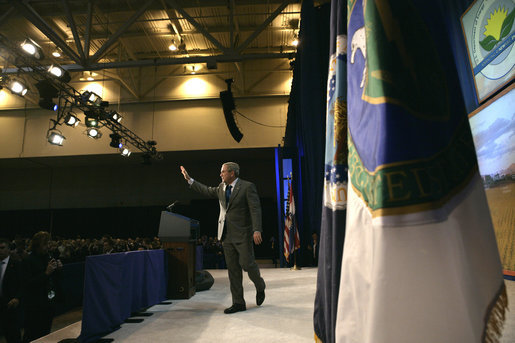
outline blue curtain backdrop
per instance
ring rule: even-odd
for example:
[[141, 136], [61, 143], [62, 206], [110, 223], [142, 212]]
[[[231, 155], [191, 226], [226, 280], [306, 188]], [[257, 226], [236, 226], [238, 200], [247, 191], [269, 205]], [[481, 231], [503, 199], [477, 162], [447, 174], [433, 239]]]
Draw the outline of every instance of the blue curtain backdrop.
[[300, 43], [297, 50], [296, 60], [291, 64], [294, 66], [292, 86], [289, 103], [287, 124], [284, 145], [285, 150], [289, 149], [295, 151], [293, 167], [293, 188], [297, 209], [297, 217], [301, 242], [301, 251], [305, 252], [306, 247], [311, 241], [311, 236], [313, 232], [319, 233], [320, 227], [324, 169], [326, 86], [327, 80], [329, 43], [329, 27], [330, 3], [325, 4], [319, 7], [314, 7], [312, 0], [307, 0], [302, 3], [301, 22], [299, 37]]

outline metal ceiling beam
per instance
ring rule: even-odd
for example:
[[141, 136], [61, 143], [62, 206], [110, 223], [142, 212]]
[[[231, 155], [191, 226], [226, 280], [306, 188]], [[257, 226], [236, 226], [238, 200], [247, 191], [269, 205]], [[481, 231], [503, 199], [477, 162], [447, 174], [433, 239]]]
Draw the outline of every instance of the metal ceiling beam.
[[[246, 60], [267, 59], [278, 59], [282, 58], [287, 59], [292, 59], [295, 57], [295, 53], [277, 53], [275, 54], [256, 54], [234, 55], [203, 56], [179, 58], [157, 59], [152, 59], [132, 61], [97, 63], [88, 65], [87, 70], [97, 70], [119, 68], [128, 68], [152, 66], [185, 64], [214, 62], [212, 63], [219, 63], [238, 62]], [[83, 71], [87, 69], [80, 65], [62, 65], [63, 68], [71, 72], [78, 71]]]
[[[126, 68], [133, 68], [153, 66], [188, 64], [213, 62], [211, 63], [229, 63], [263, 59], [291, 59], [295, 58], [296, 53], [292, 52], [293, 53], [272, 53], [256, 54], [234, 55], [201, 56], [197, 56], [178, 58], [150, 59], [131, 61], [126, 61], [102, 63], [96, 63], [85, 66], [78, 64], [62, 64], [61, 66], [65, 69], [71, 72], [92, 71], [105, 69]], [[2, 70], [2, 72], [8, 74], [18, 73], [18, 68], [6, 68]]]
[[98, 61], [109, 47], [116, 42], [121, 35], [135, 22], [140, 15], [144, 13], [149, 6], [155, 1], [153, 0], [149, 0], [144, 4], [143, 4], [137, 12], [132, 15], [130, 19], [125, 22], [125, 24], [120, 27], [115, 34], [111, 36], [109, 40], [92, 56], [89, 62], [93, 63]]
[[86, 30], [85, 32], [84, 53], [86, 59], [89, 59], [90, 44], [91, 32], [92, 16], [93, 8], [93, 4], [94, 0], [89, 0], [87, 6]]
[[239, 53], [247, 47], [270, 23], [285, 9], [287, 5], [294, 1], [292, 0], [285, 0], [256, 30], [253, 34], [246, 39], [236, 50]]
[[14, 7], [11, 6], [7, 11], [6, 10], [2, 16], [0, 16], [0, 25], [2, 25], [5, 19], [9, 17], [10, 17], [14, 10]]
[[166, 0], [167, 3], [177, 11], [200, 32], [203, 34], [206, 39], [207, 39], [221, 51], [224, 53], [230, 53], [233, 49], [229, 50], [225, 47], [206, 30], [192, 17], [181, 7], [177, 3], [175, 0]]
[[26, 2], [17, 0], [8, 0], [12, 5], [21, 12], [23, 16], [27, 19], [34, 25], [54, 43], [58, 47], [67, 55], [74, 61], [78, 64], [82, 64], [80, 58], [66, 43], [50, 26], [44, 19], [40, 17], [38, 13], [29, 5]]
[[66, 13], [68, 20], [74, 39], [77, 49], [81, 57], [81, 61], [85, 61], [85, 57], [80, 38], [78, 34], [74, 19], [69, 5], [68, 0], [62, 0], [62, 3]]

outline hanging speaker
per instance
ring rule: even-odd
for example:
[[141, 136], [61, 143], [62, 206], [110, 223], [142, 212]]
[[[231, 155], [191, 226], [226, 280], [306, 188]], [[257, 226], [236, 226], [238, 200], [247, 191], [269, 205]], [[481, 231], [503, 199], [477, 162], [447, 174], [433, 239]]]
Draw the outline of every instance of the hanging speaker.
[[243, 136], [236, 123], [234, 117], [233, 110], [235, 109], [235, 105], [232, 93], [230, 90], [220, 92], [220, 97], [222, 104], [226, 123], [229, 130], [233, 138], [238, 142], [240, 142]]

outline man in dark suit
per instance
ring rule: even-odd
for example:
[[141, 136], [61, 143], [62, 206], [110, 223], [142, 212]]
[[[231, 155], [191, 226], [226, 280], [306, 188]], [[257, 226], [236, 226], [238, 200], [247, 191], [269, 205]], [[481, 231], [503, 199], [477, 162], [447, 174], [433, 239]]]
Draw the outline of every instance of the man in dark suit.
[[243, 292], [242, 278], [243, 279], [242, 269], [246, 271], [256, 288], [256, 302], [259, 307], [265, 299], [265, 284], [254, 256], [253, 242], [258, 245], [262, 243], [262, 224], [260, 200], [254, 183], [239, 179], [239, 165], [233, 162], [227, 162], [222, 165], [220, 175], [222, 182], [216, 187], [209, 187], [192, 179], [182, 165], [181, 172], [190, 185], [192, 189], [207, 196], [218, 198], [220, 207], [220, 212], [218, 224], [218, 238], [222, 242], [229, 278], [232, 297], [232, 306], [223, 311], [228, 314], [247, 310]]
[[22, 285], [22, 271], [21, 266], [18, 261], [10, 257], [9, 240], [0, 237], [0, 325], [1, 329], [4, 334], [7, 343], [17, 343], [21, 342], [21, 332], [19, 320], [19, 313]]
[[31, 252], [24, 262], [24, 270], [25, 274], [24, 285], [24, 318], [25, 320], [23, 342], [30, 342], [50, 333], [55, 312], [55, 304], [58, 286], [58, 280], [59, 272], [62, 267], [61, 261], [53, 258], [49, 255], [48, 247], [50, 239], [50, 234], [45, 231], [40, 231], [33, 236], [30, 248]]

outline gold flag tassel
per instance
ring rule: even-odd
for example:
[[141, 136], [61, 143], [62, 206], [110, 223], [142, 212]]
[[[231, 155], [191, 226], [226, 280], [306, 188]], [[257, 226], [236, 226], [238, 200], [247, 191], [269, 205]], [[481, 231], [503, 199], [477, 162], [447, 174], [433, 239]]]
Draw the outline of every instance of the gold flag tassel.
[[493, 303], [492, 303], [486, 316], [486, 323], [485, 330], [483, 336], [482, 342], [489, 343], [498, 343], [502, 335], [502, 331], [505, 320], [505, 314], [508, 307], [508, 301], [505, 284], [503, 282], [502, 286], [497, 296]]

